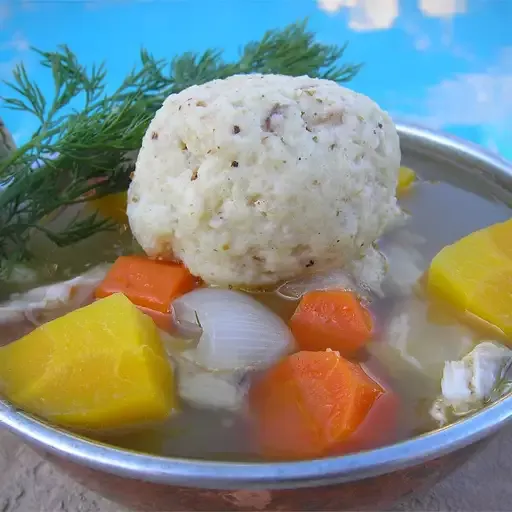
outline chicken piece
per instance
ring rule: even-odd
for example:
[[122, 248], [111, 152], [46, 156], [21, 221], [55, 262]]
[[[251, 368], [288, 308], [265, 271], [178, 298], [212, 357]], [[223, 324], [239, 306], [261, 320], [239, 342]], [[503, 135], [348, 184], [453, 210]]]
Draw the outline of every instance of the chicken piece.
[[63, 315], [92, 301], [94, 290], [105, 276], [110, 265], [99, 265], [81, 275], [69, 280], [35, 288], [24, 293], [12, 294], [8, 300], [0, 305], [0, 328], [2, 332], [2, 342], [9, 342], [28, 334], [33, 328]]
[[492, 392], [496, 387], [502, 375], [502, 371], [506, 363], [512, 356], [512, 350], [496, 342], [484, 341], [479, 344], [468, 354], [458, 361], [449, 361], [445, 363], [441, 385], [442, 396], [435, 401], [431, 411], [431, 416], [442, 425], [446, 424], [450, 415], [461, 416], [474, 411], [483, 406], [485, 401], [489, 399]]

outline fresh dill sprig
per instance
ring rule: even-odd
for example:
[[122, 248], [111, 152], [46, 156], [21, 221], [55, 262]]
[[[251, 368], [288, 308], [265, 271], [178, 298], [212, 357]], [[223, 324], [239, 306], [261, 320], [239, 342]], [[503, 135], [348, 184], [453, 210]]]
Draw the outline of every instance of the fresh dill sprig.
[[269, 30], [260, 41], [247, 43], [241, 50], [239, 59], [234, 62], [225, 62], [220, 50], [207, 50], [201, 54], [186, 53], [169, 61], [157, 59], [144, 48], [140, 53], [140, 63], [132, 70], [115, 91], [107, 93], [107, 72], [104, 64], [88, 67], [80, 63], [74, 53], [65, 44], [52, 53], [34, 49], [40, 58], [40, 64], [51, 72], [54, 86], [53, 98], [46, 98], [35, 80], [30, 79], [23, 63], [15, 67], [12, 81], [5, 84], [15, 93], [14, 97], [2, 98], [4, 107], [30, 113], [38, 119], [39, 126], [27, 143], [0, 154], [0, 264], [30, 259], [29, 241], [34, 232], [40, 232], [59, 247], [71, 245], [104, 230], [113, 229], [113, 222], [93, 214], [75, 217], [64, 229], [56, 231], [46, 221], [62, 208], [92, 200], [91, 191], [96, 198], [127, 189], [134, 156], [140, 147], [142, 138], [155, 112], [169, 94], [178, 92], [190, 86], [241, 73], [273, 73], [297, 76], [306, 75], [342, 82], [351, 80], [362, 66], [339, 64], [347, 47], [318, 43], [304, 21], [278, 30]]

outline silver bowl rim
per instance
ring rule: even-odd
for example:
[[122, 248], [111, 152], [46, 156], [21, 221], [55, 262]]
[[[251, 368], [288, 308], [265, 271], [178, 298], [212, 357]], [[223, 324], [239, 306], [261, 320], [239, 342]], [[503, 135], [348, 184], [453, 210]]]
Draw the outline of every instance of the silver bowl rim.
[[[278, 489], [320, 486], [348, 482], [379, 475], [417, 465], [457, 450], [491, 435], [512, 418], [512, 395], [509, 395], [474, 415], [450, 426], [392, 445], [369, 451], [330, 458], [293, 462], [237, 463], [155, 456], [121, 449], [90, 440], [53, 426], [20, 411], [5, 401], [0, 400], [0, 424], [12, 431], [31, 444], [52, 454], [87, 467], [120, 476], [156, 483], [208, 489]], [[410, 125], [397, 124], [402, 145], [411, 146], [415, 149], [435, 150], [493, 176], [501, 183], [512, 183], [512, 167], [510, 163], [484, 151], [479, 147], [446, 135]]]

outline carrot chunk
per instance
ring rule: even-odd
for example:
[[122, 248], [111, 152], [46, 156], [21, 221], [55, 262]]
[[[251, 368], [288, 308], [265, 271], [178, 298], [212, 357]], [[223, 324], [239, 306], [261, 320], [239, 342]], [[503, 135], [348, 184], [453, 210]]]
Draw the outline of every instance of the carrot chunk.
[[161, 313], [169, 313], [171, 302], [176, 298], [190, 291], [197, 286], [197, 281], [184, 266], [173, 263], [159, 261], [137, 256], [123, 256], [118, 258], [103, 281], [97, 288], [95, 292], [96, 299], [120, 292], [127, 296], [131, 302], [138, 306]]
[[338, 351], [345, 355], [351, 355], [359, 349], [371, 338], [373, 323], [369, 312], [363, 307], [354, 293], [347, 291], [318, 291], [305, 294], [290, 321], [290, 327], [301, 350], [323, 350], [330, 349]]
[[[360, 366], [345, 359], [336, 352], [314, 352], [302, 351], [284, 359], [269, 371], [251, 387], [249, 398], [254, 424], [257, 447], [265, 457], [287, 459], [308, 458], [372, 447], [382, 439], [381, 423], [390, 428], [393, 422], [381, 421], [381, 417], [396, 414], [395, 406], [390, 407], [391, 402], [383, 407], [377, 408], [390, 393], [373, 380]], [[372, 425], [367, 425], [366, 418], [372, 418]], [[374, 409], [377, 414], [369, 415]]]

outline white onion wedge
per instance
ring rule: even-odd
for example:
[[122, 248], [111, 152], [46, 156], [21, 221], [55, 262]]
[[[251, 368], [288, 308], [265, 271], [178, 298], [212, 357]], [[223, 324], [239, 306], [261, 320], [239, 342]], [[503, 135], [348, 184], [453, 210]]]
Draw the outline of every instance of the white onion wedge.
[[287, 299], [294, 300], [299, 300], [305, 294], [312, 291], [334, 290], [341, 289], [354, 290], [356, 287], [354, 281], [348, 273], [342, 270], [335, 270], [327, 272], [321, 272], [305, 276], [285, 283], [278, 288], [277, 294]]
[[382, 286], [385, 279], [388, 266], [386, 258], [379, 250], [370, 246], [362, 258], [354, 261], [347, 265], [347, 269], [353, 277], [361, 295], [365, 295], [365, 292], [370, 292], [379, 298], [384, 296]]
[[195, 407], [210, 409], [220, 409], [230, 411], [238, 411], [243, 408], [248, 390], [248, 380], [244, 378], [244, 372], [234, 371], [215, 372], [206, 370], [192, 362], [189, 358], [194, 356], [193, 351], [188, 351], [180, 356], [173, 357], [177, 368], [178, 393], [181, 399]]
[[428, 267], [429, 262], [423, 254], [426, 240], [422, 237], [413, 233], [407, 227], [396, 231], [383, 241], [383, 250], [387, 257], [389, 265], [387, 274], [383, 284], [383, 289], [386, 296], [409, 296]]
[[298, 301], [304, 294], [314, 291], [339, 290], [349, 290], [357, 292], [361, 296], [368, 298], [372, 293], [380, 298], [383, 294], [381, 286], [386, 274], [387, 264], [385, 256], [375, 248], [370, 247], [364, 256], [347, 264], [345, 268], [319, 272], [306, 275], [283, 284], [278, 288], [277, 293], [284, 298]]
[[428, 261], [422, 256], [422, 246], [427, 242], [424, 238], [411, 232], [407, 226], [401, 226], [382, 239], [382, 247], [369, 247], [361, 258], [356, 259], [346, 264], [343, 268], [308, 274], [283, 284], [278, 288], [277, 293], [284, 298], [292, 300], [299, 300], [305, 294], [312, 291], [339, 290], [351, 290], [368, 299], [373, 297], [381, 298], [389, 296], [400, 297], [410, 295], [428, 266]]
[[198, 289], [184, 295], [175, 301], [172, 306], [174, 318], [179, 330], [188, 335], [201, 329], [201, 334], [197, 347], [192, 352], [192, 358], [195, 363], [209, 370], [226, 370], [263, 368], [272, 364], [295, 347], [294, 339], [288, 327], [282, 319], [247, 294], [228, 290], [214, 289]]
[[404, 304], [399, 304], [392, 313], [389, 323], [383, 333], [382, 340], [374, 344], [376, 349], [380, 345], [389, 345], [399, 352], [403, 359], [419, 371], [439, 382], [442, 376], [445, 360], [458, 360], [472, 349], [474, 341], [474, 336], [471, 330], [465, 326], [452, 321], [448, 324], [448, 317], [444, 323], [433, 323], [430, 318], [429, 304], [412, 297]]

